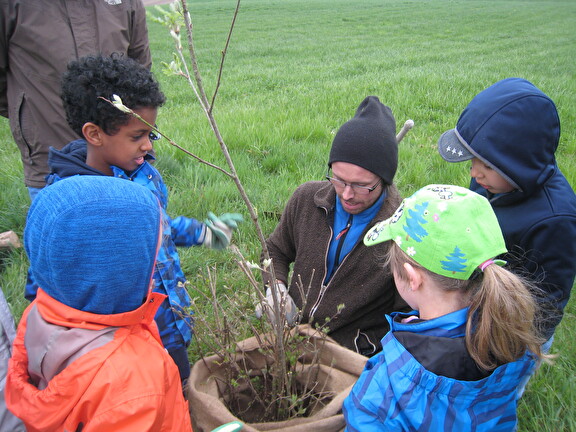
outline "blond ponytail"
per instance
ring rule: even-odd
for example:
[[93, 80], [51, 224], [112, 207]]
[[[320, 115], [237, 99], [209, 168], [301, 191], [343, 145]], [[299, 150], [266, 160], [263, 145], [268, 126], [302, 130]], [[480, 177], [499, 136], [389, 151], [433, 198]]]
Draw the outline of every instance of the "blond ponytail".
[[479, 367], [489, 371], [500, 365], [517, 360], [528, 350], [538, 357], [542, 357], [540, 347], [543, 342], [539, 337], [535, 325], [535, 317], [537, 308], [531, 284], [506, 269], [494, 264], [486, 267], [478, 284], [472, 288], [466, 332], [466, 340], [468, 351]]
[[534, 295], [536, 288], [532, 283], [495, 264], [490, 265], [469, 280], [462, 280], [451, 278], [434, 273], [421, 266], [393, 243], [387, 255], [385, 264], [403, 280], [407, 277], [402, 265], [408, 261], [413, 267], [423, 270], [443, 291], [457, 291], [469, 294], [469, 309], [466, 327], [466, 343], [469, 353], [480, 368], [489, 371], [502, 364], [518, 360], [529, 350], [538, 358], [548, 358], [552, 356], [542, 355], [540, 347], [544, 341], [539, 337], [535, 323], [537, 305]]

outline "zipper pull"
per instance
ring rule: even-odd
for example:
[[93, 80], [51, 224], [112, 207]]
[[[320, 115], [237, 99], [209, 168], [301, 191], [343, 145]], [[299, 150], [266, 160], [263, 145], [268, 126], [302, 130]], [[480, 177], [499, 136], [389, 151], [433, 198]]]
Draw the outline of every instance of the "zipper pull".
[[335, 240], [338, 240], [350, 229], [352, 220], [352, 216], [350, 216], [347, 223], [346, 227], [340, 231], [338, 235], [336, 236]]

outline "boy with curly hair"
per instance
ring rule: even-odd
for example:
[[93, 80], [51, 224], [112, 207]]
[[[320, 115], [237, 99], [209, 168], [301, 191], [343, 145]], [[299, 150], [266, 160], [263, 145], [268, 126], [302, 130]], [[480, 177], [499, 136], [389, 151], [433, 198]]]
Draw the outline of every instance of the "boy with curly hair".
[[[51, 173], [47, 178], [48, 185], [73, 175], [90, 175], [111, 176], [141, 184], [155, 194], [162, 206], [164, 224], [162, 246], [159, 251], [154, 276], [154, 291], [167, 295], [155, 318], [164, 345], [178, 366], [183, 382], [191, 373], [186, 349], [191, 341], [193, 324], [190, 309], [190, 298], [186, 288], [186, 279], [181, 267], [177, 246], [204, 246], [215, 249], [225, 249], [230, 242], [232, 234], [242, 217], [238, 214], [225, 214], [218, 218], [210, 212], [205, 222], [182, 216], [172, 219], [166, 212], [168, 201], [168, 191], [160, 173], [150, 162], [154, 159], [152, 142], [158, 138], [149, 125], [155, 125], [159, 107], [165, 102], [165, 97], [151, 72], [133, 60], [118, 55], [106, 56], [97, 55], [84, 57], [70, 63], [62, 81], [62, 97], [68, 123], [83, 138], [73, 141], [61, 150], [51, 148], [49, 158]], [[143, 118], [148, 125], [130, 114], [119, 110], [109, 102], [115, 95], [119, 96], [125, 105]], [[29, 284], [26, 291], [27, 298], [33, 299], [37, 287]]]

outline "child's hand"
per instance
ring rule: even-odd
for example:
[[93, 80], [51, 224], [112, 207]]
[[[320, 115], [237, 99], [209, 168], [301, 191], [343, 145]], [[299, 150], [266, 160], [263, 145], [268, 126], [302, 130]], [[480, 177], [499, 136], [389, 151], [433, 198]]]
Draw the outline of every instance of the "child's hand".
[[12, 231], [8, 231], [6, 232], [0, 233], [0, 248], [10, 248], [8, 247], [18, 248], [22, 247], [22, 245], [16, 233]]
[[242, 215], [237, 213], [226, 213], [218, 217], [211, 212], [208, 212], [208, 217], [205, 221], [207, 228], [204, 240], [202, 244], [208, 248], [217, 249], [225, 249], [230, 243], [233, 231], [237, 229], [238, 223], [242, 221], [243, 219]]
[[[241, 214], [237, 213], [225, 213], [216, 218], [218, 219], [229, 227], [233, 229], [233, 230], [237, 229], [238, 225], [238, 223], [243, 221], [243, 217]], [[209, 212], [209, 218], [210, 216], [211, 212], [210, 214]], [[214, 216], [213, 213], [212, 216]]]

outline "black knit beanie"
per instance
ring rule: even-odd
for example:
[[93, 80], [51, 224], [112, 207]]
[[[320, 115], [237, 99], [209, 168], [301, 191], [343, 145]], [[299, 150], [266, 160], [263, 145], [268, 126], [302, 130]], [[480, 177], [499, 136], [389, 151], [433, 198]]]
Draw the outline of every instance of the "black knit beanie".
[[377, 96], [368, 96], [360, 104], [354, 117], [340, 127], [333, 141], [329, 157], [328, 167], [331, 167], [333, 162], [346, 162], [359, 166], [372, 172], [382, 178], [385, 184], [392, 184], [397, 169], [398, 159], [398, 146], [396, 138], [396, 125], [394, 117], [390, 108], [382, 104]]

